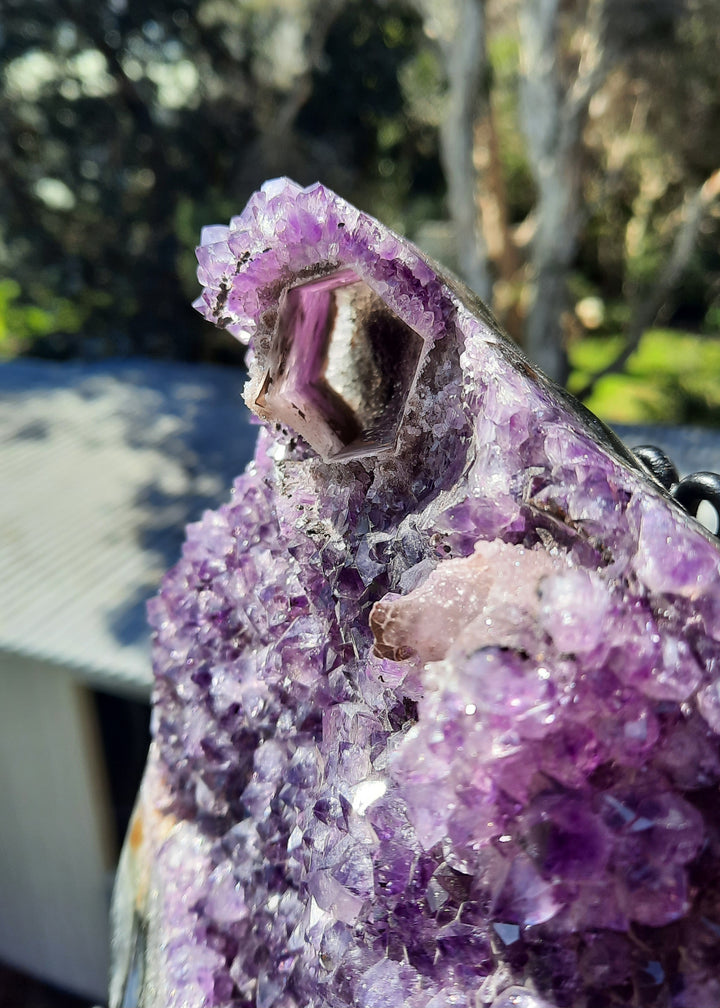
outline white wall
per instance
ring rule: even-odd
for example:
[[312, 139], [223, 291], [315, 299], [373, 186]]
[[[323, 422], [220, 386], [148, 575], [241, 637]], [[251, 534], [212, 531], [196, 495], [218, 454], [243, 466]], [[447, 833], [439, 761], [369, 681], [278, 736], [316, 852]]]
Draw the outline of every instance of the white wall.
[[0, 653], [0, 960], [77, 993], [104, 1002], [107, 996], [109, 891], [114, 860], [108, 793], [94, 711], [86, 689], [62, 669]]

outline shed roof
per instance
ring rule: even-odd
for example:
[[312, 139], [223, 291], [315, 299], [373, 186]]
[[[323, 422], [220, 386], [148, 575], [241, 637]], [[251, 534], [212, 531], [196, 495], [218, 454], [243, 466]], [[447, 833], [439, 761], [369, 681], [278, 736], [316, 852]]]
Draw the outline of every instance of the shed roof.
[[[143, 360], [114, 361], [91, 364], [23, 360], [0, 365], [0, 653], [20, 655], [59, 665], [106, 689], [147, 695], [152, 680], [145, 603], [156, 591], [163, 573], [179, 555], [185, 525], [227, 498], [232, 481], [251, 458], [256, 434], [240, 395], [245, 375], [236, 369]], [[682, 472], [720, 468], [720, 436], [714, 431], [691, 428], [621, 428], [619, 432], [628, 445], [653, 442], [666, 450]]]
[[185, 524], [228, 497], [232, 480], [251, 458], [256, 434], [240, 396], [245, 374], [235, 369], [141, 360], [81, 364], [23, 360], [0, 366], [0, 652], [19, 654], [63, 666], [107, 689], [146, 694], [151, 678], [145, 601], [156, 592], [163, 571], [178, 557]]

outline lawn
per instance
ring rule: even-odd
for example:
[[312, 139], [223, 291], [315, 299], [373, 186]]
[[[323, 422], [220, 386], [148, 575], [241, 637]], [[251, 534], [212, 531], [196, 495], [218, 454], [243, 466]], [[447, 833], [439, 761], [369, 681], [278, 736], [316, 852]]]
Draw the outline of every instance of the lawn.
[[[642, 423], [695, 424], [720, 427], [720, 339], [671, 330], [658, 329], [648, 331], [627, 364], [624, 374], [609, 375], [600, 381], [586, 405], [601, 418], [612, 423]], [[571, 371], [569, 391], [578, 391], [597, 372], [617, 355], [622, 346], [622, 337], [589, 337], [573, 344], [569, 352]]]

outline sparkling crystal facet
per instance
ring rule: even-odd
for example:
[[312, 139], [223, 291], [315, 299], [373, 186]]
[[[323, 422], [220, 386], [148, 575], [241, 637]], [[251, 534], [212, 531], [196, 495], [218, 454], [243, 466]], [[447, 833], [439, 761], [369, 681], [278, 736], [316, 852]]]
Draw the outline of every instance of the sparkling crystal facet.
[[198, 254], [202, 312], [250, 344], [246, 402], [264, 418], [254, 462], [237, 481], [228, 504], [189, 528], [183, 554], [151, 606], [156, 676], [153, 749], [115, 895], [116, 969], [111, 999], [114, 1008], [139, 956], [131, 935], [143, 934], [145, 1008], [188, 1006], [491, 1008], [717, 1008], [720, 1001], [720, 556], [716, 541], [651, 482], [609, 432], [532, 368], [471, 294], [437, 271], [415, 248], [319, 185], [305, 189], [280, 179], [263, 187], [228, 227], [206, 229]]

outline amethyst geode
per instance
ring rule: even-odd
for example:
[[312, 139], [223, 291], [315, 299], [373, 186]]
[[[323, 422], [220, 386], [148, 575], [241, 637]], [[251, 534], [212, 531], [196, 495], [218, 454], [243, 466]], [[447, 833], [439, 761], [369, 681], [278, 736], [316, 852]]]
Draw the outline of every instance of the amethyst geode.
[[720, 1007], [720, 554], [716, 541], [676, 505], [602, 425], [532, 368], [473, 296], [403, 240], [320, 185], [304, 189], [281, 179], [266, 185], [228, 227], [206, 228], [199, 252], [200, 312], [249, 344], [248, 404], [263, 420], [254, 462], [236, 482], [229, 503], [190, 527], [183, 553], [150, 609], [155, 635], [154, 739], [141, 797], [123, 857], [115, 904], [115, 968], [110, 1005], [411, 1008], [608, 1008], [614, 1006]]

